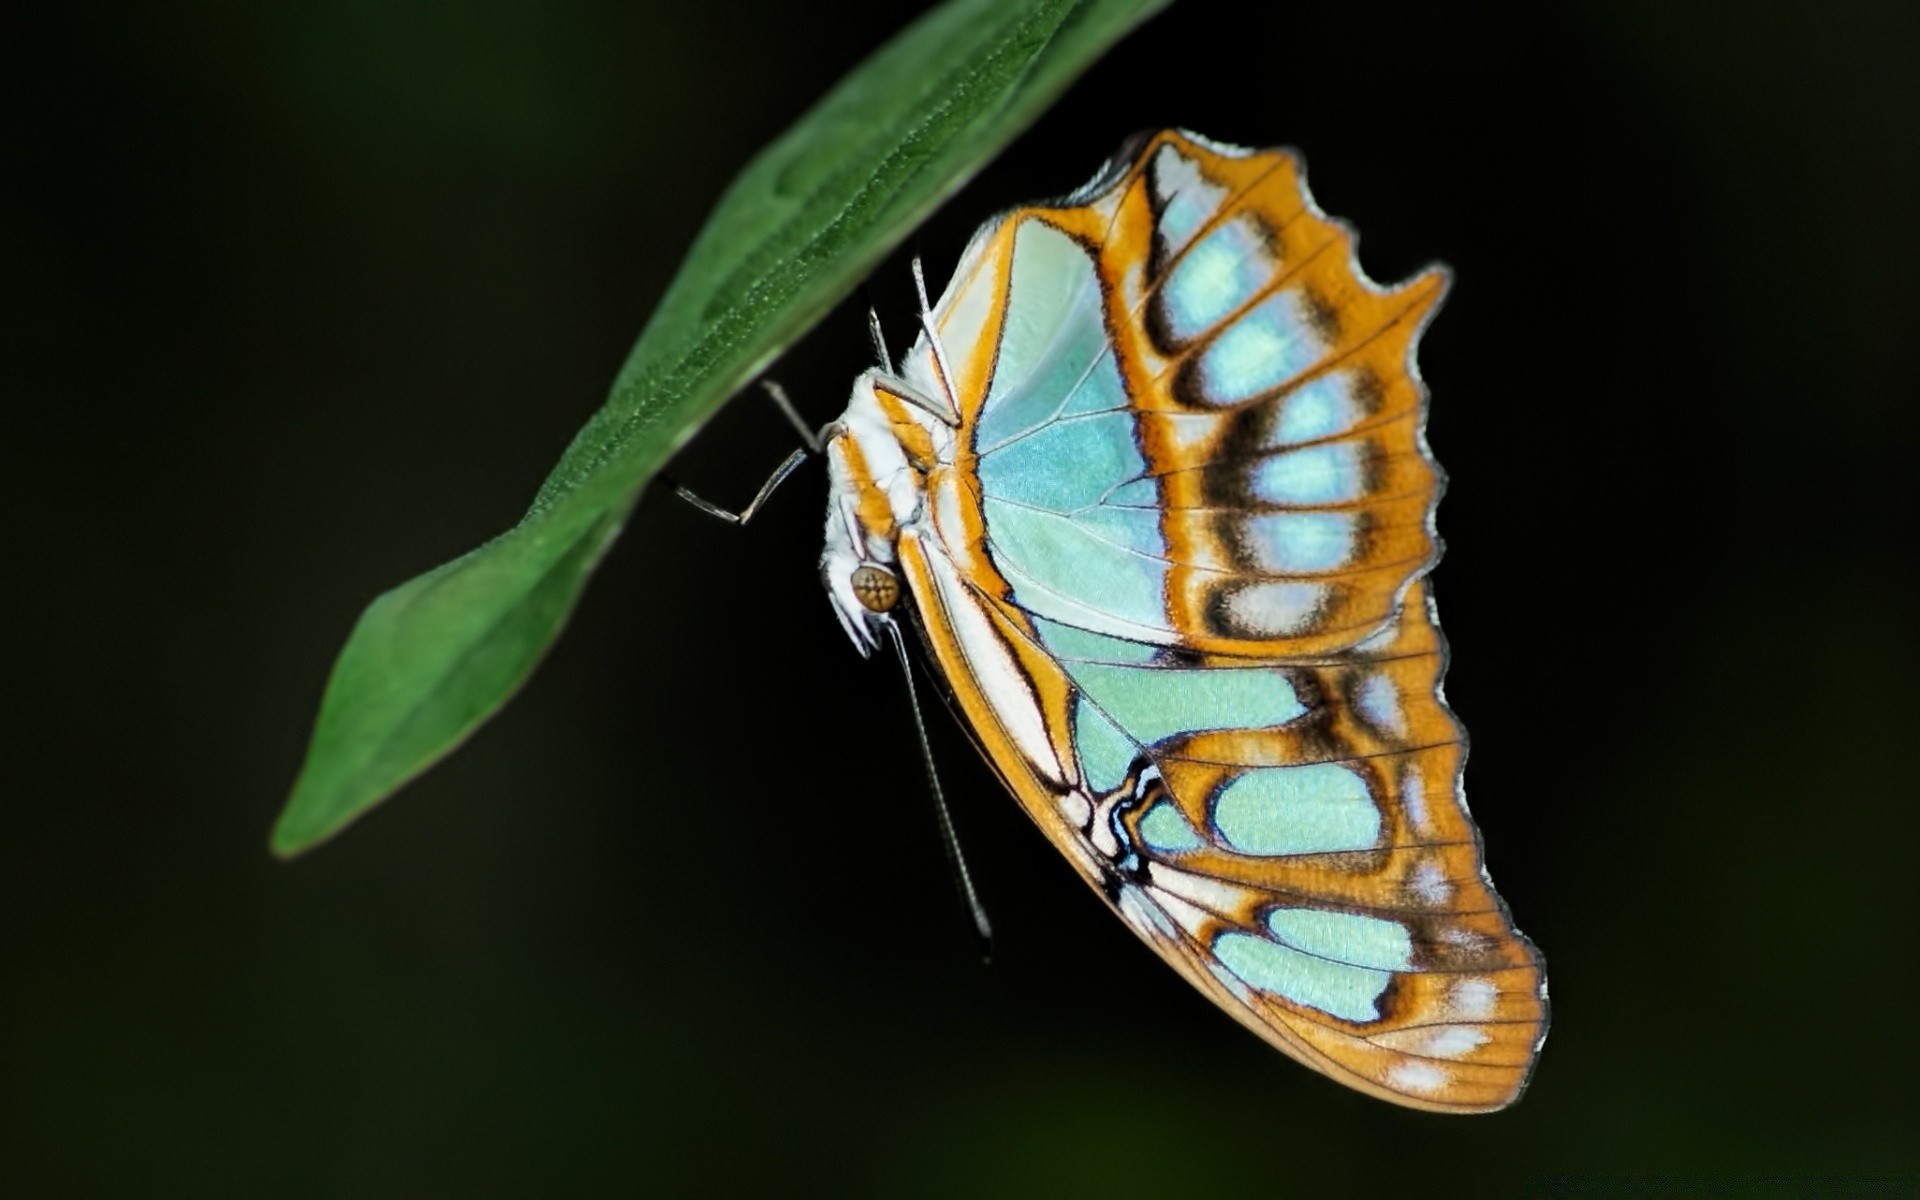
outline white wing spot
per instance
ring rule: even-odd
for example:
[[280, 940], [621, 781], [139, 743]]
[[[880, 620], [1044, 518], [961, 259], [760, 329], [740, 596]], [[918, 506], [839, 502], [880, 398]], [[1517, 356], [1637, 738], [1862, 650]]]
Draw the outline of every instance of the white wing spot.
[[1490, 1037], [1484, 1030], [1470, 1026], [1447, 1026], [1434, 1031], [1423, 1047], [1423, 1053], [1432, 1057], [1456, 1059], [1472, 1052], [1488, 1042]]
[[1248, 893], [1243, 889], [1223, 883], [1215, 879], [1169, 868], [1159, 863], [1150, 863], [1147, 868], [1152, 885], [1219, 914], [1236, 917], [1247, 907]]
[[1423, 902], [1434, 907], [1443, 906], [1452, 896], [1452, 886], [1440, 864], [1427, 859], [1416, 866], [1409, 881], [1410, 890]]
[[1369, 675], [1358, 689], [1357, 704], [1363, 714], [1373, 725], [1399, 736], [1406, 735], [1406, 719], [1400, 703], [1400, 695], [1394, 680], [1385, 673], [1378, 672]]
[[1157, 887], [1148, 887], [1147, 894], [1190, 934], [1198, 937], [1202, 928], [1211, 918], [1207, 912], [1169, 892]]
[[1409, 821], [1414, 831], [1423, 834], [1431, 832], [1424, 793], [1424, 780], [1417, 765], [1410, 764], [1404, 772], [1401, 787], [1401, 800]]
[[1085, 830], [1091, 818], [1092, 809], [1088, 800], [1077, 792], [1069, 792], [1060, 796], [1058, 801], [1062, 814], [1075, 829]]
[[1439, 1091], [1447, 1085], [1450, 1079], [1449, 1073], [1437, 1066], [1425, 1062], [1410, 1061], [1397, 1064], [1389, 1070], [1386, 1077], [1389, 1084], [1405, 1091], [1427, 1093]]
[[1455, 1015], [1472, 1019], [1483, 1019], [1493, 1016], [1498, 1000], [1498, 989], [1491, 980], [1478, 977], [1464, 977], [1454, 983], [1449, 994], [1449, 1008]]
[[1316, 620], [1328, 590], [1322, 585], [1293, 582], [1262, 582], [1238, 588], [1227, 597], [1225, 606], [1232, 623], [1256, 637], [1284, 637], [1296, 635]]
[[1443, 930], [1440, 934], [1440, 940], [1460, 951], [1467, 953], [1486, 953], [1492, 948], [1492, 940], [1484, 935], [1464, 928], [1452, 927]]

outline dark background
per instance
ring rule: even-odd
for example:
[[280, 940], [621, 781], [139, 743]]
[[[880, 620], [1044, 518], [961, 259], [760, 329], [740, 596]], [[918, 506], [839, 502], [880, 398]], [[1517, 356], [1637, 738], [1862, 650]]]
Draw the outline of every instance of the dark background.
[[[1436, 587], [1456, 655], [1447, 690], [1475, 737], [1468, 786], [1498, 885], [1550, 961], [1555, 1024], [1530, 1093], [1508, 1114], [1458, 1120], [1401, 1111], [1337, 1088], [1261, 1046], [1154, 960], [1045, 847], [942, 713], [935, 745], [1001, 941], [990, 968], [977, 962], [943, 868], [897, 676], [847, 646], [815, 582], [824, 477], [809, 469], [744, 533], [649, 494], [532, 686], [469, 746], [329, 847], [287, 866], [264, 851], [335, 651], [368, 599], [511, 525], [613, 374], [717, 193], [742, 162], [908, 14], [788, 3], [342, 4], [73, 4], [10, 42], [1, 270], [9, 707], [0, 824], [0, 1192], [30, 1196], [455, 1196], [832, 1190], [900, 1194], [1507, 1193], [1569, 1177], [1643, 1173], [1805, 1194], [1806, 1178], [1914, 1172], [1916, 886], [1916, 334], [1920, 334], [1920, 9], [1884, 4], [1182, 4], [1123, 45], [923, 231], [936, 288], [972, 226], [1000, 206], [1070, 190], [1134, 129], [1177, 123], [1229, 141], [1300, 146], [1322, 205], [1363, 230], [1362, 263], [1385, 281], [1445, 259], [1458, 286], [1424, 344], [1435, 450], [1451, 474]], [[675, 468], [714, 499], [742, 503], [791, 442], [769, 408], [741, 402]], [[848, 306], [775, 369], [812, 418], [833, 416], [867, 357], [859, 308]], [[872, 286], [898, 345], [912, 323], [904, 256]]]

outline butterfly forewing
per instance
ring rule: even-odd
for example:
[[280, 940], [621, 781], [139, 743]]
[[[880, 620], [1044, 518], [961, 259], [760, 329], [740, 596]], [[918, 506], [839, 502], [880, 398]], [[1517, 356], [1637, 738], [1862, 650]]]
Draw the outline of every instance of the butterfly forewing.
[[1422, 578], [1439, 553], [1431, 520], [1440, 480], [1423, 440], [1425, 396], [1413, 359], [1416, 338], [1446, 289], [1439, 269], [1384, 289], [1358, 271], [1351, 232], [1317, 211], [1291, 154], [1239, 152], [1171, 132], [1146, 139], [1124, 165], [1061, 206], [1018, 209], [980, 231], [933, 315], [943, 354], [922, 338], [902, 368], [911, 387], [952, 398], [961, 418], [951, 459], [926, 474], [926, 520], [901, 530], [899, 555], [930, 645], [981, 747], [1039, 826], [1152, 947], [1237, 1018], [1295, 1057], [1357, 1088], [1413, 1106], [1464, 1112], [1502, 1107], [1520, 1093], [1544, 1028], [1544, 974], [1484, 876], [1477, 836], [1459, 794], [1463, 739], [1439, 692], [1444, 653]]

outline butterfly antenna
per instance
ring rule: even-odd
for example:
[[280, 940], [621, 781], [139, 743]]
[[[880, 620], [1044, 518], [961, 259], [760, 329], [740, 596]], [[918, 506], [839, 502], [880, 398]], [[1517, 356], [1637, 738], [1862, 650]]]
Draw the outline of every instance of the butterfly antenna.
[[945, 851], [959, 891], [971, 917], [983, 957], [991, 961], [992, 931], [988, 917], [978, 895], [964, 858], [939, 779], [923, 715], [918, 701], [911, 663], [897, 621], [887, 621], [885, 625], [894, 646], [906, 683], [924, 764], [934, 801]]

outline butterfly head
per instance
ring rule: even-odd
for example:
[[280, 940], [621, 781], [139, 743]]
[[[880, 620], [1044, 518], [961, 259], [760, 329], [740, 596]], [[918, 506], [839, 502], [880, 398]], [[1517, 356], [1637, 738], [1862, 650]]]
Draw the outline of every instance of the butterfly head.
[[890, 613], [900, 599], [901, 587], [895, 558], [882, 559], [868, 552], [865, 538], [856, 538], [839, 511], [830, 509], [826, 545], [821, 564], [822, 579], [838, 619], [863, 656], [869, 654], [882, 635], [881, 627], [892, 619]]
[[898, 547], [901, 526], [919, 510], [924, 484], [875, 394], [875, 375], [871, 372], [857, 380], [847, 412], [834, 424], [826, 448], [829, 473], [829, 502], [821, 564], [822, 579], [841, 625], [864, 656], [872, 652], [902, 595]]

